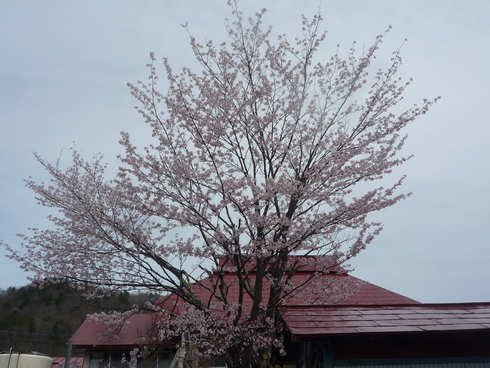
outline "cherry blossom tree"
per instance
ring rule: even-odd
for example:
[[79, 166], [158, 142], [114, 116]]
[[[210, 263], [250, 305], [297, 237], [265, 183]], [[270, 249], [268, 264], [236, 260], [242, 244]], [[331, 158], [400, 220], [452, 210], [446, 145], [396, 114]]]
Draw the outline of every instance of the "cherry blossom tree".
[[[316, 275], [340, 266], [363, 250], [381, 230], [381, 225], [368, 219], [368, 214], [391, 206], [408, 196], [397, 191], [404, 177], [395, 180], [386, 188], [375, 183], [408, 159], [399, 155], [406, 138], [402, 131], [408, 123], [427, 111], [434, 99], [402, 110], [399, 105], [408, 82], [396, 76], [402, 61], [396, 50], [384, 69], [371, 72], [370, 66], [386, 32], [375, 38], [371, 47], [358, 53], [354, 45], [342, 59], [340, 50], [327, 60], [318, 60], [318, 50], [326, 36], [320, 29], [321, 17], [303, 18], [302, 36], [291, 42], [286, 36], [272, 37], [272, 28], [262, 26], [265, 9], [247, 20], [231, 1], [234, 21], [226, 24], [230, 42], [217, 45], [210, 41], [203, 45], [191, 36], [190, 45], [201, 68], [198, 72], [185, 68], [175, 74], [167, 59], [162, 59], [166, 76], [165, 93], [160, 91], [156, 57], [151, 53], [149, 81], [128, 85], [139, 104], [138, 110], [153, 133], [146, 148], [135, 148], [128, 133], [123, 132], [120, 142], [124, 150], [116, 177], [108, 179], [101, 154], [87, 161], [74, 148], [72, 166], [65, 168], [36, 156], [52, 177], [50, 185], [27, 180], [42, 206], [57, 208], [59, 215], [49, 216], [54, 228], [45, 230], [33, 229], [31, 235], [23, 235], [23, 252], [17, 252], [8, 246], [11, 256], [39, 279], [49, 277], [87, 283], [95, 287], [95, 293], [120, 289], [146, 289], [168, 294], [178, 299], [179, 313], [161, 309], [158, 321], [160, 340], [171, 338], [188, 331], [203, 356], [222, 355], [230, 367], [267, 367], [273, 347], [283, 347], [278, 333], [277, 307], [299, 290], [308, 290], [309, 278], [295, 285], [293, 276], [314, 258]], [[233, 274], [238, 295], [231, 299], [228, 274]]]

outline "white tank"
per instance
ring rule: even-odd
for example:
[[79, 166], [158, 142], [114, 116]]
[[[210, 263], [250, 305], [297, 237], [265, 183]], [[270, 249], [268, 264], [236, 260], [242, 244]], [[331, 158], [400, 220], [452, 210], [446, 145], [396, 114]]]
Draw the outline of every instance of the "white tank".
[[6, 352], [2, 352], [0, 355], [0, 368], [52, 368], [53, 360], [52, 358], [46, 355], [38, 353], [32, 352], [28, 353]]

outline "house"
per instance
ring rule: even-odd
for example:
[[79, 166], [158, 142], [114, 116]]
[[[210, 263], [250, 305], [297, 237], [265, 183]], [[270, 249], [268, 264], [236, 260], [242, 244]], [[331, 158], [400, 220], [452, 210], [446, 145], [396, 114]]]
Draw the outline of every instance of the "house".
[[[124, 331], [116, 337], [113, 336], [105, 337], [108, 326], [91, 321], [89, 317], [86, 319], [71, 338], [73, 347], [84, 351], [83, 368], [127, 367], [127, 365], [122, 363], [124, 358], [129, 360], [129, 355], [130, 351], [137, 347], [141, 349], [141, 338], [146, 337], [150, 335], [154, 327], [152, 314], [145, 313], [131, 315], [125, 322]], [[167, 348], [163, 347], [147, 359], [147, 363], [144, 367], [153, 368], [168, 368], [174, 356], [175, 352], [175, 344]]]
[[[425, 304], [346, 274], [333, 272], [321, 276], [323, 282], [331, 283], [341, 281], [345, 284], [357, 285], [356, 292], [347, 294], [343, 293], [342, 288], [333, 289], [338, 294], [320, 298], [312, 303], [297, 295], [286, 302], [278, 311], [286, 327], [284, 339], [287, 353], [285, 357], [274, 356], [272, 365], [303, 368], [351, 368], [382, 366], [386, 368], [490, 368], [490, 303]], [[136, 347], [144, 348], [142, 338], [146, 340], [154, 334], [152, 314], [136, 314], [127, 319], [124, 326], [125, 331], [116, 338], [112, 337], [101, 339], [108, 327], [86, 320], [71, 339], [74, 346], [85, 350], [84, 368], [122, 367], [121, 359]], [[175, 343], [166, 348], [160, 349], [146, 361], [146, 366], [153, 368], [168, 368], [175, 353]], [[306, 268], [294, 275], [293, 282], [299, 283], [309, 277], [316, 270]], [[171, 295], [159, 301], [166, 307], [176, 306], [176, 296]], [[230, 272], [230, 297], [238, 292]], [[197, 289], [198, 294], [207, 292]]]
[[420, 368], [477, 368], [490, 367], [490, 303], [459, 303], [457, 304], [388, 304], [325, 306], [286, 306], [280, 309], [280, 314], [286, 325], [291, 338], [299, 346], [296, 365], [305, 368], [361, 367], [371, 368], [375, 366]]

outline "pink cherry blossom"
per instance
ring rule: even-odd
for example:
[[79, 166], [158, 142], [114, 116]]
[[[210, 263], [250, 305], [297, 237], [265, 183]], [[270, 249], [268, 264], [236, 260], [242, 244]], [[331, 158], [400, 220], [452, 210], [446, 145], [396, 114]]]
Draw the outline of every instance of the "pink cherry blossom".
[[[160, 341], [178, 337], [187, 331], [203, 356], [223, 355], [229, 367], [267, 367], [272, 347], [283, 349], [276, 308], [294, 297], [332, 303], [352, 291], [355, 285], [321, 285], [321, 275], [339, 268], [365, 248], [382, 229], [382, 225], [367, 218], [370, 213], [391, 206], [410, 195], [399, 191], [404, 178], [395, 178], [388, 188], [375, 183], [410, 158], [399, 154], [406, 140], [405, 126], [430, 108], [436, 100], [423, 99], [421, 104], [403, 108], [400, 103], [411, 80], [403, 81], [396, 75], [403, 62], [397, 50], [383, 69], [372, 71], [370, 65], [387, 32], [377, 36], [371, 47], [358, 53], [355, 43], [343, 58], [340, 46], [328, 61], [316, 53], [325, 41], [320, 15], [303, 19], [302, 36], [294, 40], [272, 36], [272, 28], [262, 26], [265, 9], [247, 20], [234, 1], [229, 2], [235, 20], [227, 22], [228, 42], [217, 45], [210, 41], [202, 45], [191, 35], [190, 45], [202, 69], [173, 71], [169, 60], [163, 59], [164, 80], [159, 79], [158, 59], [151, 53], [148, 80], [129, 85], [143, 119], [152, 131], [145, 148], [135, 148], [128, 133], [122, 132], [120, 142], [124, 150], [116, 177], [108, 180], [102, 154], [87, 161], [73, 148], [73, 166], [63, 168], [36, 156], [51, 176], [50, 184], [26, 180], [41, 205], [57, 209], [49, 218], [54, 226], [49, 229], [30, 229], [30, 235], [22, 235], [22, 252], [8, 247], [11, 256], [38, 279], [53, 278], [86, 283], [94, 287], [93, 297], [118, 289], [150, 290], [177, 298], [171, 309], [155, 305]], [[94, 316], [120, 333], [126, 313]], [[312, 276], [295, 283], [294, 274], [305, 267], [315, 267]], [[237, 288], [236, 298], [228, 295], [231, 287]]]

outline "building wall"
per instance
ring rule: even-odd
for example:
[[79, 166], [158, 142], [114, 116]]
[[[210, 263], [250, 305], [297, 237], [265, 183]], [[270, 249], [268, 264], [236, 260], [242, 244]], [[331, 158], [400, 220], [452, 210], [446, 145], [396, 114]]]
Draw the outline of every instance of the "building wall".
[[[118, 348], [108, 349], [87, 349], [84, 356], [84, 364], [83, 368], [128, 368], [130, 356], [129, 357], [130, 348], [124, 349]], [[169, 368], [173, 358], [173, 355], [168, 351], [164, 351], [157, 354], [153, 354], [145, 359], [139, 357], [138, 361], [137, 368]], [[124, 355], [127, 361], [123, 363], [123, 357]]]
[[[451, 333], [400, 335], [387, 335], [340, 337], [334, 337], [300, 342], [297, 359], [297, 368], [371, 368], [379, 366], [386, 368], [428, 368], [449, 368], [444, 364], [454, 364], [450, 368], [490, 368], [490, 332]], [[465, 362], [471, 365], [461, 365]]]

